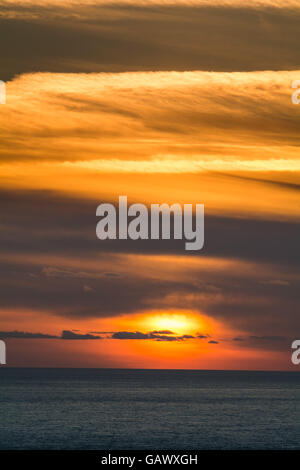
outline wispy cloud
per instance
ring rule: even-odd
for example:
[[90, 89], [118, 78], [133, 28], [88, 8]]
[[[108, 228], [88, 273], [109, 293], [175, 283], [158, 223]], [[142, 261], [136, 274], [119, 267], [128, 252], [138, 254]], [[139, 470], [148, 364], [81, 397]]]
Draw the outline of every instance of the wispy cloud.
[[162, 159], [158, 159], [142, 161], [125, 161], [113, 159], [109, 160], [100, 160], [69, 162], [64, 162], [62, 165], [69, 168], [80, 168], [95, 171], [113, 173], [111, 172], [123, 173], [197, 173], [209, 170], [212, 171], [241, 171], [264, 172], [300, 172], [300, 160], [278, 159], [240, 161], [235, 159], [231, 161], [219, 160], [201, 160], [201, 155], [199, 160]]
[[[7, 85], [7, 104], [0, 118], [2, 139], [0, 154], [2, 161], [22, 160], [57, 161], [65, 165], [88, 169], [118, 172], [131, 171], [168, 172], [172, 164], [175, 172], [210, 170], [229, 171], [233, 170], [248, 171], [299, 170], [298, 148], [299, 140], [298, 130], [299, 108], [291, 103], [291, 82], [299, 77], [300, 72], [287, 72], [220, 73], [200, 72], [176, 72], [101, 74], [35, 74], [22, 76]], [[20, 103], [22, 103], [22, 113], [17, 113]], [[14, 134], [18, 127], [18, 139]]]

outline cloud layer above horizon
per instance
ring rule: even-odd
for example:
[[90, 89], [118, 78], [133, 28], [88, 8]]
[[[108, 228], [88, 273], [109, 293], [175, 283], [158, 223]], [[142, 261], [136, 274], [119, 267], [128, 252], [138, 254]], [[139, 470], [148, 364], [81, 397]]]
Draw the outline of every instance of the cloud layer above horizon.
[[171, 70], [243, 71], [300, 69], [298, 49], [298, 36], [300, 12], [299, 2], [295, 0], [282, 2], [274, 0], [249, 1], [233, 0], [223, 1], [195, 0], [169, 1], [159, 0], [138, 2], [134, 0], [114, 2], [100, 0], [83, 2], [62, 0], [41, 2], [35, 1], [5, 1], [1, 0], [0, 26], [2, 33], [1, 67], [2, 79], [8, 80], [19, 74], [31, 72], [109, 72]]
[[[85, 351], [84, 362], [94, 365], [98, 353], [103, 363], [106, 352], [113, 355], [109, 366], [144, 366], [156, 358], [156, 364], [195, 366], [198, 357], [206, 357], [210, 366], [238, 367], [240, 358], [252, 366], [264, 351], [268, 352], [265, 367], [276, 367], [279, 353], [283, 364], [288, 345], [299, 328], [299, 193], [300, 183], [299, 132], [300, 107], [292, 103], [292, 83], [300, 78], [299, 36], [300, 1], [252, 0], [151, 0], [147, 1], [71, 0], [0, 0], [1, 56], [1, 79], [6, 81], [7, 97], [5, 106], [0, 105], [0, 195], [1, 225], [0, 236], [1, 326], [0, 337], [18, 343], [15, 364], [26, 363], [26, 350], [22, 342], [41, 344], [41, 360], [46, 358], [46, 343], [54, 343], [58, 355], [68, 352]], [[97, 205], [103, 202], [116, 203], [119, 195], [127, 195], [130, 203], [205, 203], [205, 250], [188, 257], [180, 241], [99, 242], [95, 235]], [[223, 351], [223, 359], [216, 355], [216, 350]], [[50, 364], [61, 360], [54, 355]]]

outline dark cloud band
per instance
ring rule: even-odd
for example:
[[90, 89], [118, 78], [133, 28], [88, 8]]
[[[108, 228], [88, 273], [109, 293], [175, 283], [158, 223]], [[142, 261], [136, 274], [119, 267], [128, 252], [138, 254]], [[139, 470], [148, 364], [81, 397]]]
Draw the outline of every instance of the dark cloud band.
[[8, 80], [17, 74], [40, 71], [61, 72], [114, 72], [146, 70], [203, 70], [226, 71], [274, 70], [300, 68], [300, 62], [298, 50], [299, 10], [287, 8], [265, 8], [213, 6], [155, 5], [149, 6], [127, 5], [78, 5], [71, 8], [44, 6], [23, 6], [19, 4], [4, 6], [0, 24], [2, 37], [0, 54], [2, 79]]

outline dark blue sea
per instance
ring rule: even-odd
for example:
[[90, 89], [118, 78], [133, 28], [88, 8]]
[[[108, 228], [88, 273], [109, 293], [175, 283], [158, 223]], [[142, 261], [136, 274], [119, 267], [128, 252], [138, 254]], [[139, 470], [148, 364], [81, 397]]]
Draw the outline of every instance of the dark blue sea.
[[300, 373], [294, 372], [186, 371], [162, 370], [57, 369], [22, 369], [1, 367], [0, 372], [0, 449], [53, 449], [152, 450], [253, 449], [300, 449]]

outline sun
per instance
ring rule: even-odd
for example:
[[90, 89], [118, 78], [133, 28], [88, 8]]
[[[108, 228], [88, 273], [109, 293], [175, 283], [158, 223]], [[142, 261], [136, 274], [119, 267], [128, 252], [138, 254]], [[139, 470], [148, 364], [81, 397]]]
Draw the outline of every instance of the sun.
[[156, 313], [152, 315], [148, 315], [144, 319], [143, 323], [145, 328], [152, 331], [155, 330], [160, 331], [167, 330], [177, 334], [185, 334], [192, 333], [201, 327], [199, 320], [187, 314], [181, 313], [171, 313]]
[[108, 331], [113, 331], [140, 332], [146, 334], [155, 331], [164, 331], [177, 336], [186, 335], [192, 335], [196, 337], [198, 335], [212, 335], [224, 333], [224, 326], [215, 320], [202, 313], [195, 312], [190, 310], [174, 310], [169, 311], [161, 310], [155, 310], [137, 314], [125, 315], [101, 321], [101, 325], [96, 326], [99, 330]]

